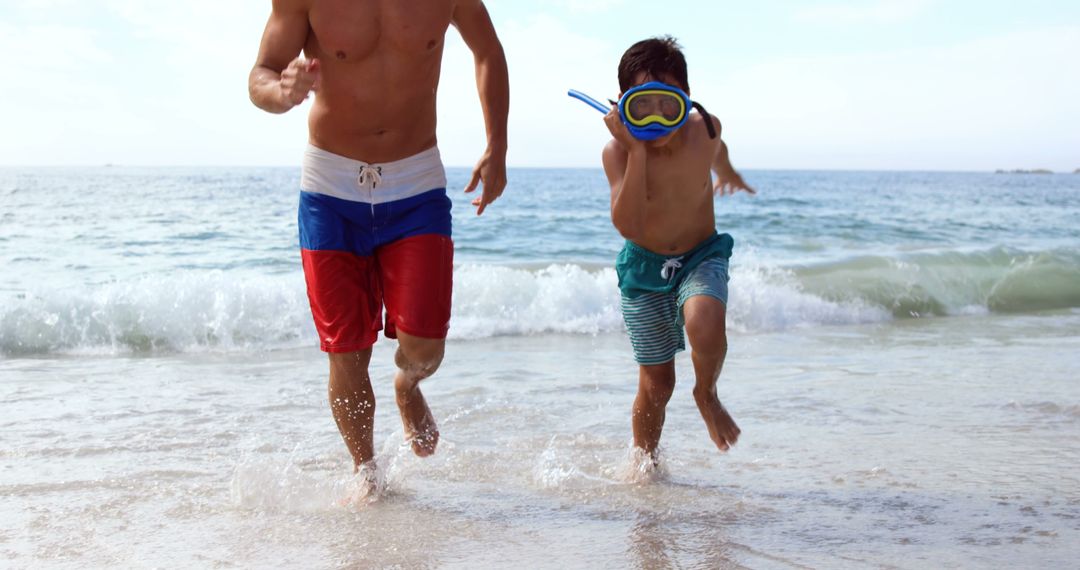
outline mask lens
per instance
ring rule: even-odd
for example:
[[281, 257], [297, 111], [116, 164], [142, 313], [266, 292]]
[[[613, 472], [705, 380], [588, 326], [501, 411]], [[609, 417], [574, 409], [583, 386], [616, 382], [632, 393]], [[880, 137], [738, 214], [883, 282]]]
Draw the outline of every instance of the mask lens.
[[680, 120], [685, 111], [685, 106], [683, 100], [675, 94], [661, 91], [644, 91], [633, 95], [627, 103], [626, 108], [628, 119], [636, 123], [643, 123], [651, 119], [660, 119], [666, 122], [672, 123]]
[[682, 101], [673, 96], [668, 96], [666, 97], [662, 97], [659, 102], [660, 108], [660, 113], [666, 120], [673, 121], [678, 119], [682, 112]]

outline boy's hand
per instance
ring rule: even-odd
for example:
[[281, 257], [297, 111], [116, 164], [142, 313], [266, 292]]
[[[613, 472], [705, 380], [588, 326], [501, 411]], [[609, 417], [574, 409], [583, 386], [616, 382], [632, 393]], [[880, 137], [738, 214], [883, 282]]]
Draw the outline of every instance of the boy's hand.
[[731, 195], [738, 191], [745, 191], [752, 195], [757, 192], [746, 183], [738, 172], [734, 170], [730, 170], [717, 177], [714, 187], [714, 193], [720, 196]]
[[613, 106], [611, 110], [605, 115], [604, 120], [607, 127], [615, 140], [624, 146], [629, 151], [638, 147], [644, 148], [644, 142], [639, 140], [632, 135], [630, 133], [623, 122], [617, 108]]

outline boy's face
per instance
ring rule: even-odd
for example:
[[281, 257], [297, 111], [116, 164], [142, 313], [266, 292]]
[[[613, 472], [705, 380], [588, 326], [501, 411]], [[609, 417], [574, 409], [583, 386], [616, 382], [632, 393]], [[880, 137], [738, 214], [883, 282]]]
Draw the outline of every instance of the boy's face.
[[[668, 85], [680, 87], [677, 81], [671, 74], [665, 73], [654, 76], [645, 71], [639, 71], [634, 76], [631, 88], [653, 81], [658, 81]], [[678, 132], [678, 129], [668, 134], [646, 142], [647, 145], [654, 148], [664, 147], [669, 144]], [[685, 91], [688, 95], [690, 91]]]

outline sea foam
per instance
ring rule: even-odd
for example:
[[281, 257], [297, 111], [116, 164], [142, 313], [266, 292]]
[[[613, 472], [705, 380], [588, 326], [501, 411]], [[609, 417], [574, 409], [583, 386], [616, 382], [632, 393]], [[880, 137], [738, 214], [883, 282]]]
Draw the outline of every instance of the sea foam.
[[[46, 287], [0, 300], [0, 353], [7, 355], [62, 353], [130, 353], [267, 350], [315, 345], [316, 336], [300, 271], [274, 275], [187, 271], [164, 277], [154, 276], [82, 287]], [[1080, 255], [1062, 251], [1024, 253], [999, 248], [983, 252], [923, 254], [889, 257], [865, 257], [815, 266], [783, 267], [758, 262], [749, 254], [732, 264], [728, 316], [728, 327], [744, 334], [816, 326], [863, 324], [902, 318], [1061, 309], [1080, 306]], [[616, 272], [611, 268], [557, 263], [540, 267], [470, 264], [456, 267], [450, 339], [546, 334], [599, 334], [623, 331]]]

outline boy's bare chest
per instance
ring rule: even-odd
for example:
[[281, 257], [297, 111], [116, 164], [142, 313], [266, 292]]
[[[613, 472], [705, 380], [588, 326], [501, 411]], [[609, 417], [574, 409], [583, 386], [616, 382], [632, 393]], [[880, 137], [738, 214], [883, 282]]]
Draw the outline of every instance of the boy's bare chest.
[[309, 21], [319, 49], [326, 55], [342, 61], [360, 61], [378, 50], [391, 50], [399, 53], [420, 55], [437, 51], [450, 24], [454, 0], [313, 0], [309, 15]]
[[647, 188], [646, 197], [648, 208], [652, 211], [685, 211], [689, 214], [694, 212], [702, 203], [711, 198], [711, 192], [704, 178], [678, 180], [650, 181]]
[[681, 161], [650, 160], [647, 167], [646, 194], [651, 206], [670, 206], [680, 203], [686, 204], [700, 202], [703, 197], [711, 197], [710, 186], [711, 177], [708, 163], [694, 160], [690, 161]]

